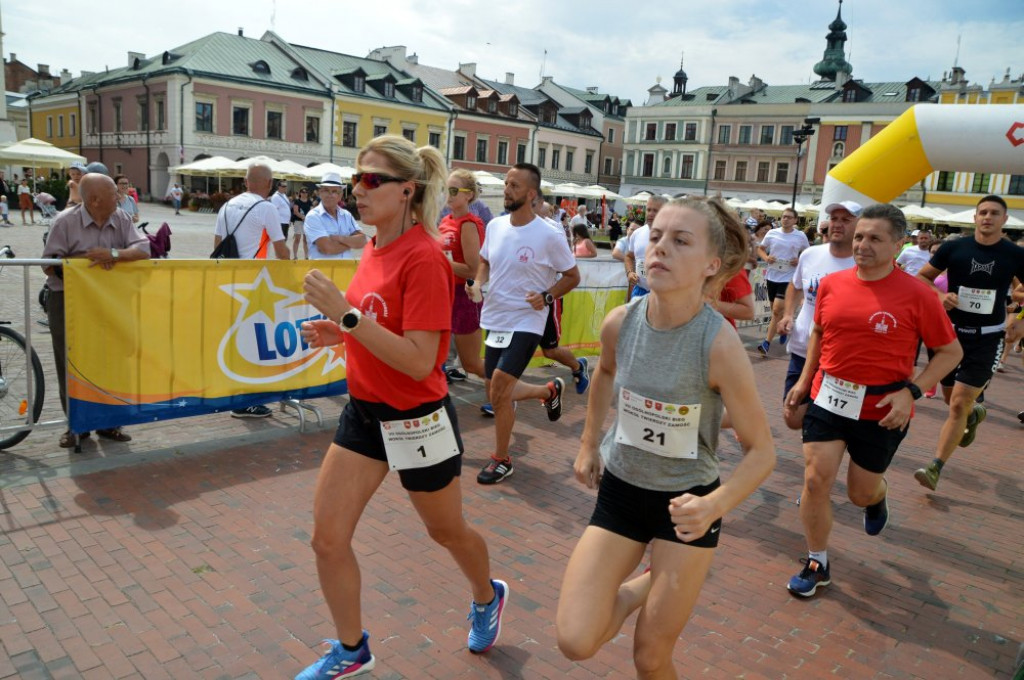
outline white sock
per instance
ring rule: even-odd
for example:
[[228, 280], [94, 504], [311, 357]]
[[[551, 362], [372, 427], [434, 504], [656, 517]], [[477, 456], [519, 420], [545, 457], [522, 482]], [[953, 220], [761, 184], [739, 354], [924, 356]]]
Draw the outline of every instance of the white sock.
[[827, 569], [828, 565], [828, 561], [827, 550], [820, 551], [809, 551], [808, 555], [810, 559], [817, 561], [822, 567]]

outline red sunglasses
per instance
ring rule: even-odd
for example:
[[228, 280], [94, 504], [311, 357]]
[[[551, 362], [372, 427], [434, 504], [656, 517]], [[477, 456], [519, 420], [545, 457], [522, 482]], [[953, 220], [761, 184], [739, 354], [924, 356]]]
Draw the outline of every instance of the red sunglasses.
[[408, 181], [404, 179], [380, 173], [370, 172], [355, 173], [351, 177], [351, 183], [353, 187], [360, 184], [367, 190], [371, 190], [379, 188], [383, 183], [396, 183]]

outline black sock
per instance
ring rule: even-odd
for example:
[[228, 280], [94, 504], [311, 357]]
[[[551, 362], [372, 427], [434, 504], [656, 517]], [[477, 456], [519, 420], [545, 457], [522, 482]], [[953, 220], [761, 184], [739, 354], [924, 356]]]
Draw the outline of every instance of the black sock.
[[350, 646], [341, 642], [342, 646], [345, 651], [352, 652], [359, 650], [363, 643], [362, 638], [359, 643], [355, 646]]
[[944, 466], [944, 462], [940, 459], [936, 457], [933, 461], [933, 463], [938, 471], [941, 472]]

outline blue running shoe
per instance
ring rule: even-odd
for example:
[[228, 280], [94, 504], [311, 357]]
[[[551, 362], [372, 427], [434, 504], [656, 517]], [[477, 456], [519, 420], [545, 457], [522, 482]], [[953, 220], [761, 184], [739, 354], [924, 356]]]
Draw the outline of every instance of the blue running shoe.
[[364, 630], [360, 644], [357, 650], [351, 652], [346, 650], [338, 640], [324, 640], [332, 647], [323, 657], [296, 676], [294, 680], [331, 680], [342, 677], [354, 677], [370, 671], [375, 667], [375, 658], [371, 653], [368, 645], [369, 633]]
[[572, 373], [575, 384], [577, 394], [582, 395], [589, 389], [590, 379], [588, 373], [588, 362], [586, 358], [581, 357], [577, 359], [580, 368], [575, 372]]
[[889, 518], [889, 512], [887, 504], [887, 497], [883, 497], [881, 501], [873, 505], [867, 506], [864, 510], [864, 529], [868, 536], [875, 536], [880, 534], [887, 525]]
[[492, 404], [488, 402], [488, 403], [483, 404], [480, 408], [482, 415], [490, 417], [494, 417], [494, 410]]
[[780, 334], [779, 339], [779, 344], [783, 346], [785, 345], [788, 339], [788, 335], [784, 334]]
[[828, 586], [830, 582], [830, 571], [828, 567], [824, 567], [815, 559], [807, 558], [802, 561], [806, 564], [801, 572], [791, 578], [787, 586], [790, 593], [802, 597], [812, 597], [819, 586]]
[[763, 356], [767, 357], [769, 352], [770, 346], [769, 342], [766, 340], [761, 342], [761, 343], [757, 345], [757, 351]]
[[495, 644], [500, 634], [503, 610], [508, 600], [509, 591], [507, 583], [493, 578], [491, 582], [496, 596], [488, 605], [480, 605], [475, 602], [471, 603], [471, 610], [467, 619], [471, 620], [472, 624], [468, 637], [468, 647], [471, 652], [479, 654], [489, 651]]

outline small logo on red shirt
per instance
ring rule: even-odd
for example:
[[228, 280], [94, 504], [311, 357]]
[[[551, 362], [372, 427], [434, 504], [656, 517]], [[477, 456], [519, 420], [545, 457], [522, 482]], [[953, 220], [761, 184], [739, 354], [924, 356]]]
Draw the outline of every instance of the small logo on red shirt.
[[898, 326], [896, 319], [893, 315], [887, 312], [881, 311], [875, 313], [870, 317], [869, 322], [873, 327], [874, 331], [879, 334], [888, 334], [890, 330], [895, 331]]

